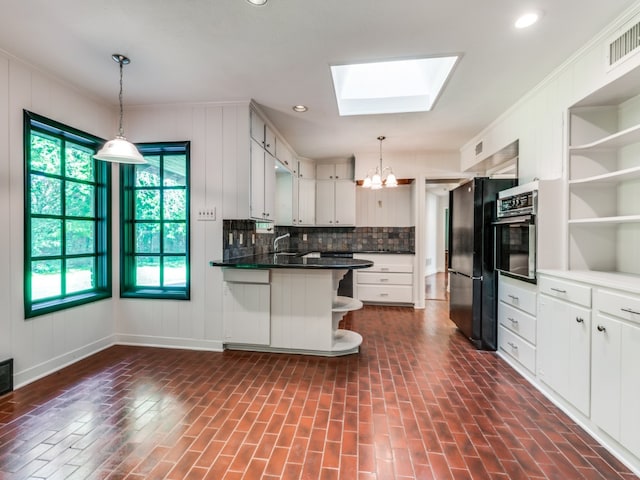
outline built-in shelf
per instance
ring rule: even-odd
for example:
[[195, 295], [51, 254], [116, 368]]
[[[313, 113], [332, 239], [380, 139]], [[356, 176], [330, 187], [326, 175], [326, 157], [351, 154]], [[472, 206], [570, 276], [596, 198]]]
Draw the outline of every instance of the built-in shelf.
[[600, 225], [604, 226], [611, 225], [633, 223], [640, 223], [640, 215], [629, 215], [627, 216], [622, 216], [602, 217], [590, 218], [570, 219], [568, 223], [571, 225], [597, 226]]
[[334, 298], [332, 308], [332, 312], [336, 313], [343, 312], [347, 312], [361, 309], [363, 307], [363, 303], [359, 300], [350, 297], [338, 296]]
[[569, 185], [573, 186], [588, 185], [604, 185], [602, 186], [614, 185], [629, 180], [640, 179], [640, 167], [633, 167], [626, 169], [620, 170], [604, 174], [571, 180], [569, 181]]
[[608, 136], [586, 144], [578, 145], [569, 147], [569, 151], [572, 153], [579, 153], [584, 151], [616, 149], [635, 143], [640, 142], [640, 125], [636, 125]]

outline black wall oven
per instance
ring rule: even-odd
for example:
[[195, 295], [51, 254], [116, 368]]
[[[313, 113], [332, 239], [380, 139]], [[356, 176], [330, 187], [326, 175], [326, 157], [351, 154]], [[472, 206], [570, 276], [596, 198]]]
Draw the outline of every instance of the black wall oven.
[[493, 223], [495, 230], [495, 268], [504, 274], [535, 283], [536, 277], [536, 232], [537, 190], [522, 190], [520, 186], [515, 188], [500, 192], [497, 203], [497, 220]]

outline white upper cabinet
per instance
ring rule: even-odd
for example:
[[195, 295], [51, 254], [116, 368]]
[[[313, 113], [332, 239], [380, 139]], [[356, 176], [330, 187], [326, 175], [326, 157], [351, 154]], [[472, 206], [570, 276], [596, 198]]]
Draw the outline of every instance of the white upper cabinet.
[[324, 163], [318, 163], [316, 166], [316, 179], [321, 180], [348, 180], [353, 179], [353, 168], [351, 163], [338, 163], [334, 164]]
[[275, 220], [274, 208], [275, 200], [275, 188], [276, 178], [274, 157], [263, 149], [258, 143], [253, 140], [251, 142], [251, 187], [250, 214], [251, 218], [267, 220]]
[[353, 181], [345, 180], [332, 181], [328, 180], [316, 180], [316, 225], [327, 226], [351, 226], [355, 225], [355, 184]]
[[276, 155], [276, 136], [273, 131], [260, 116], [259, 114], [252, 109], [250, 113], [251, 117], [251, 137], [255, 140], [267, 151], [272, 155]]
[[315, 173], [315, 165], [313, 161], [305, 159], [300, 159], [298, 168], [299, 178], [312, 179], [316, 178]]

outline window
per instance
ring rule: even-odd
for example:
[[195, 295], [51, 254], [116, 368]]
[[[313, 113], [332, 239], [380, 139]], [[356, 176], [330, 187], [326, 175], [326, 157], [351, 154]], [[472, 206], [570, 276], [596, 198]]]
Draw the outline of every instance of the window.
[[138, 144], [138, 147], [148, 164], [121, 165], [121, 297], [189, 299], [190, 289], [189, 260], [189, 143]]
[[109, 165], [92, 158], [104, 141], [100, 139], [32, 113], [24, 111], [25, 189], [25, 214], [24, 292], [25, 317], [28, 318], [77, 305], [111, 297], [110, 202], [111, 180]]

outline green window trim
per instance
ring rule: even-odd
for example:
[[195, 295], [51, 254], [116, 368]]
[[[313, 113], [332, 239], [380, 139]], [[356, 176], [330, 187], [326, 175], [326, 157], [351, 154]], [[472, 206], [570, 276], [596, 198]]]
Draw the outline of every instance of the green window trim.
[[190, 141], [136, 144], [149, 163], [145, 165], [121, 164], [120, 169], [120, 297], [125, 298], [140, 298], [186, 300], [190, 298]]
[[95, 160], [91, 157], [103, 144], [104, 140], [34, 113], [24, 110], [24, 303], [25, 319], [112, 297], [111, 256], [111, 169], [109, 164]]

